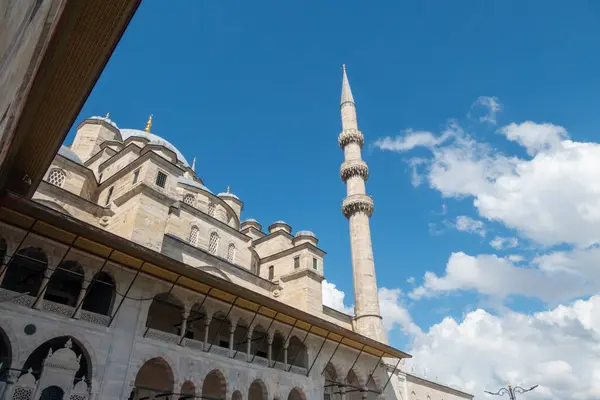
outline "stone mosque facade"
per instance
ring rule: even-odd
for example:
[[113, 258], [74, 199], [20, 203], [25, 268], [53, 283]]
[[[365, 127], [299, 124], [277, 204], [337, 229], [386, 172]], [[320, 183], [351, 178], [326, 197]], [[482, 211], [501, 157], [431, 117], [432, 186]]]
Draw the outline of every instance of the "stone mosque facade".
[[[72, 400], [103, 399], [205, 399], [296, 400], [307, 399], [346, 400], [370, 399], [435, 400], [471, 399], [473, 395], [403, 372], [403, 357], [377, 357], [352, 347], [315, 336], [312, 331], [223, 302], [216, 296], [201, 297], [182, 286], [148, 275], [135, 273], [116, 262], [109, 262], [79, 249], [68, 249], [40, 234], [26, 232], [22, 227], [0, 220], [0, 370], [0, 400], [65, 399]], [[370, 172], [360, 153], [365, 139], [358, 128], [356, 107], [344, 67], [341, 104], [342, 130], [337, 139], [345, 157], [339, 172], [348, 189], [341, 210], [349, 222], [356, 315], [347, 315], [323, 305], [324, 254], [316, 234], [279, 221], [264, 226], [257, 220], [242, 218], [244, 202], [229, 190], [214, 194], [195, 172], [195, 159], [191, 164], [173, 144], [152, 132], [152, 118], [144, 130], [122, 129], [108, 117], [91, 117], [80, 122], [73, 143], [60, 149], [33, 198], [36, 203], [86, 224], [90, 229], [106, 231], [248, 291], [256, 293], [335, 325], [340, 332], [352, 332], [387, 345], [378, 298], [369, 221], [375, 207], [364, 186]]]

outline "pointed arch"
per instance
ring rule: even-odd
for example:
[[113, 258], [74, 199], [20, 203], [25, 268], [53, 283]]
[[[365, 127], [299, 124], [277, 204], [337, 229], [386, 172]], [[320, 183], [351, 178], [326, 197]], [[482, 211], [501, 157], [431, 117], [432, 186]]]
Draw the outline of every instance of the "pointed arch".
[[67, 260], [60, 263], [54, 271], [51, 276], [45, 292], [44, 299], [56, 303], [66, 305], [70, 307], [75, 307], [80, 294], [84, 278], [84, 271], [82, 266], [76, 261]]
[[184, 303], [171, 293], [160, 293], [154, 297], [148, 311], [148, 316], [146, 322], [146, 327], [156, 330], [177, 335], [178, 335], [183, 319]]
[[163, 357], [155, 357], [146, 361], [137, 372], [135, 380], [134, 399], [140, 399], [147, 398], [153, 395], [156, 397], [160, 395], [165, 396], [164, 398], [168, 398], [173, 393], [174, 383], [174, 374], [172, 369], [168, 362]]
[[225, 400], [227, 395], [227, 383], [224, 376], [220, 370], [216, 369], [208, 373], [203, 382], [201, 394], [203, 398], [208, 398], [217, 400]]
[[299, 367], [304, 368], [308, 368], [308, 355], [306, 347], [300, 340], [297, 336], [295, 335], [290, 338], [289, 343], [288, 352], [288, 356], [290, 364]]
[[229, 346], [229, 327], [231, 322], [225, 314], [224, 312], [218, 311], [212, 316], [209, 328], [208, 339], [211, 344], [221, 347], [228, 348]]
[[180, 390], [179, 399], [180, 400], [195, 399], [196, 397], [196, 390], [195, 386], [192, 381], [186, 380], [182, 385]]
[[241, 400], [243, 399], [242, 395], [240, 391], [236, 390], [232, 395], [231, 400]]
[[290, 392], [287, 399], [290, 400], [306, 400], [306, 397], [304, 393], [301, 389], [296, 387], [297, 388], [293, 388]]
[[248, 400], [268, 400], [268, 394], [267, 387], [261, 379], [257, 379], [252, 382], [249, 388], [248, 393]]

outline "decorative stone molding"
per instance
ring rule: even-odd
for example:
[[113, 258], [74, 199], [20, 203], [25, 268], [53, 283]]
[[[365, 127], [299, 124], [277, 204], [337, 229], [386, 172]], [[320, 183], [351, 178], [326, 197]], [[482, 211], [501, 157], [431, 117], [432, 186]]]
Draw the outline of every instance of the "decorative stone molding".
[[360, 160], [351, 160], [343, 163], [340, 168], [340, 175], [343, 181], [345, 182], [350, 178], [354, 176], [358, 176], [362, 177], [364, 181], [368, 180], [369, 174], [369, 170], [367, 165], [364, 161]]
[[374, 210], [374, 203], [371, 197], [367, 195], [361, 194], [358, 194], [349, 196], [343, 200], [342, 205], [342, 211], [345, 217], [349, 218], [353, 215], [359, 212], [363, 212], [369, 217], [371, 216]]
[[344, 129], [338, 137], [338, 143], [341, 148], [343, 148], [347, 145], [351, 143], [356, 143], [362, 148], [364, 144], [364, 137], [361, 131], [357, 129]]

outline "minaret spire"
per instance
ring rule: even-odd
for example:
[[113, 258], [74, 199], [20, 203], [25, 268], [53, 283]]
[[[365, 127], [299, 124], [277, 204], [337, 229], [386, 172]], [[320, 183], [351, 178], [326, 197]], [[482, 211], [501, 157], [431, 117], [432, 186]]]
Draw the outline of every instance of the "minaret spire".
[[338, 143], [344, 151], [344, 160], [340, 170], [342, 180], [347, 184], [347, 196], [342, 203], [342, 212], [349, 221], [353, 272], [355, 309], [354, 330], [363, 335], [387, 344], [387, 336], [383, 327], [379, 303], [370, 230], [370, 218], [374, 210], [374, 204], [372, 198], [366, 194], [365, 182], [368, 178], [369, 172], [368, 165], [361, 159], [361, 150], [364, 143], [364, 138], [362, 133], [358, 128], [356, 108], [344, 64], [343, 70], [341, 106], [342, 131], [338, 138]]

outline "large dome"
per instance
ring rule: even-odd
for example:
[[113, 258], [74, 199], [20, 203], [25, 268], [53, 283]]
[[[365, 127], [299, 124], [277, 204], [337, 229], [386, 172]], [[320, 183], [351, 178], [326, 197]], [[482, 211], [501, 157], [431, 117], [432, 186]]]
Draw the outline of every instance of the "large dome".
[[123, 141], [124, 141], [130, 137], [141, 137], [147, 139], [152, 144], [161, 145], [172, 151], [177, 155], [177, 159], [183, 163], [186, 167], [190, 167], [187, 161], [183, 155], [176, 147], [166, 140], [154, 134], [142, 130], [130, 129], [120, 129], [121, 134]]

